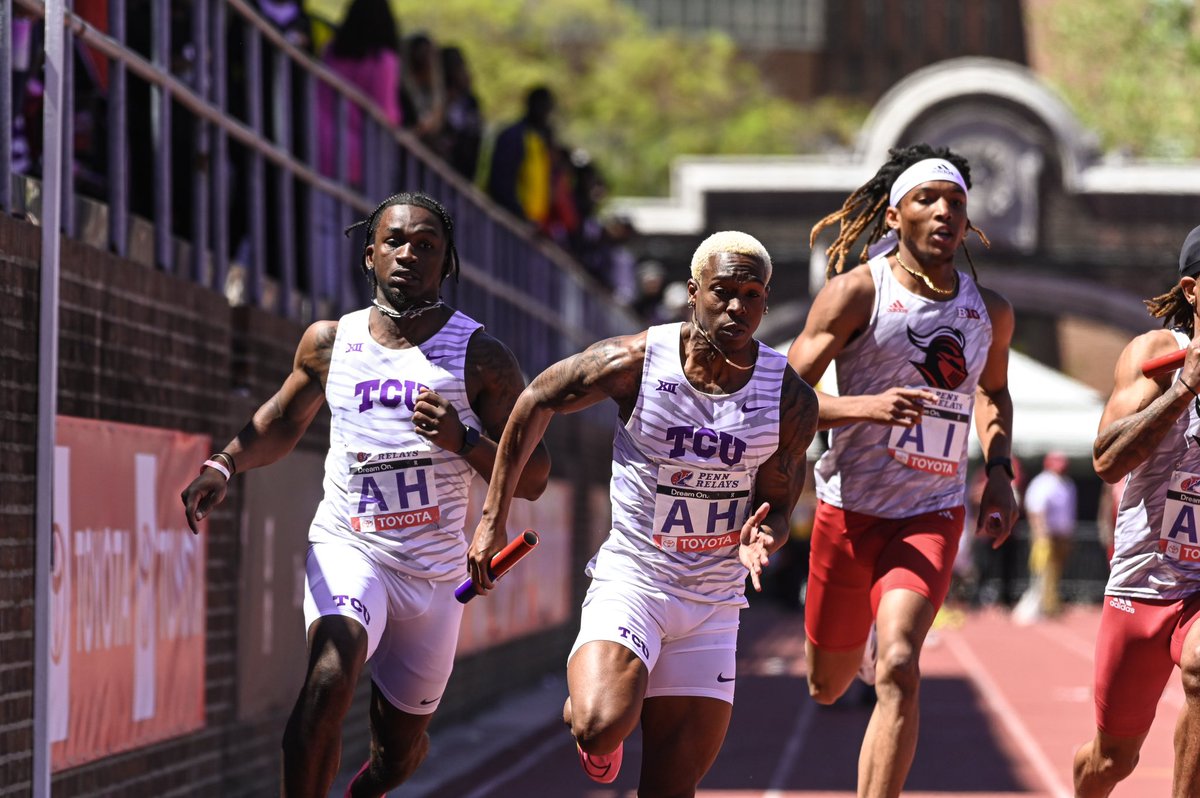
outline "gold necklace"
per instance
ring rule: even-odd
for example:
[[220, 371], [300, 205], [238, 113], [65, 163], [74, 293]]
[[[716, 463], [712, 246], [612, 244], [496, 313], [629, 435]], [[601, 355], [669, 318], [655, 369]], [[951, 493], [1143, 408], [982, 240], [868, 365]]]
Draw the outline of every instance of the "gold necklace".
[[903, 270], [922, 282], [933, 292], [939, 296], [948, 297], [954, 294], [957, 288], [957, 272], [954, 273], [954, 285], [948, 289], [944, 289], [940, 288], [933, 283], [929, 276], [922, 272], [912, 269], [904, 262], [899, 253], [899, 248], [894, 253], [897, 262]]

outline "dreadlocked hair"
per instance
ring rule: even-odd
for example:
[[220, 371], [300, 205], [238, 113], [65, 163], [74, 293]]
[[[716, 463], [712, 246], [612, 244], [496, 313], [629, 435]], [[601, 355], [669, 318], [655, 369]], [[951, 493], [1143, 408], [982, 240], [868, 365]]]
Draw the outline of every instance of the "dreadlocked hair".
[[1177, 328], [1182, 330], [1191, 338], [1194, 334], [1194, 308], [1189, 304], [1181, 286], [1176, 285], [1170, 291], [1143, 301], [1153, 318], [1163, 318], [1163, 326], [1167, 328]]
[[394, 205], [403, 205], [421, 207], [439, 216], [447, 242], [447, 251], [443, 268], [443, 280], [449, 276], [453, 276], [457, 284], [459, 278], [460, 264], [454, 237], [454, 224], [448, 212], [442, 204], [430, 196], [420, 192], [402, 192], [389, 197], [379, 204], [368, 218], [359, 221], [345, 228], [344, 235], [348, 236], [359, 227], [366, 226], [366, 232], [362, 256], [359, 261], [360, 267], [371, 282], [374, 290], [375, 278], [374, 272], [366, 266], [367, 249], [373, 244], [380, 218], [385, 209]]
[[[815, 224], [810, 234], [810, 247], [815, 245], [818, 234], [825, 228], [837, 223], [840, 233], [826, 251], [828, 257], [826, 279], [845, 271], [848, 256], [854, 244], [864, 232], [868, 231], [867, 239], [859, 258], [859, 262], [866, 262], [869, 246], [880, 239], [888, 232], [885, 219], [891, 188], [896, 179], [909, 167], [922, 160], [936, 158], [947, 160], [958, 169], [969, 188], [971, 183], [969, 162], [962, 156], [945, 147], [934, 148], [924, 142], [906, 147], [889, 149], [889, 159], [870, 180], [851, 193], [838, 211], [829, 214]], [[978, 235], [985, 247], [991, 247], [986, 235], [968, 220], [967, 227]], [[964, 247], [973, 278], [977, 278], [973, 261], [964, 241]]]

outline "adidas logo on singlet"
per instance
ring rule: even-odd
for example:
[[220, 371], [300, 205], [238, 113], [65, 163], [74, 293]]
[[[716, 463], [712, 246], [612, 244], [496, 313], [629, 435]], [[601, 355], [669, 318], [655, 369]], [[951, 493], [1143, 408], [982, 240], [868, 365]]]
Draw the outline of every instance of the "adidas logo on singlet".
[[908, 310], [898, 298], [887, 308], [887, 312], [892, 313], [907, 313]]
[[1109, 603], [1109, 605], [1118, 610], [1131, 614], [1135, 614], [1135, 608], [1131, 601], [1125, 598], [1117, 597], [1111, 597]]

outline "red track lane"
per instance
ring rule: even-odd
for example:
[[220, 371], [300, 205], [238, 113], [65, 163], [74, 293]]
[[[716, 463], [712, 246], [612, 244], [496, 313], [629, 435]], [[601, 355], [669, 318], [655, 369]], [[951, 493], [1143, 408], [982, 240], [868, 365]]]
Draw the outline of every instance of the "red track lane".
[[[1062, 617], [1033, 626], [1016, 626], [1002, 611], [947, 611], [940, 616], [924, 652], [920, 745], [903, 795], [913, 798], [1016, 798], [1020, 796], [1070, 797], [1073, 750], [1095, 732], [1091, 698], [1092, 648], [1099, 617], [1099, 607], [1070, 607]], [[743, 613], [736, 703], [730, 729], [720, 756], [698, 791], [700, 798], [844, 798], [855, 794], [857, 751], [871, 710], [859, 683], [834, 707], [819, 707], [805, 693], [802, 616], [761, 601]], [[437, 793], [458, 798], [513, 798], [517, 796], [551, 796], [555, 798], [634, 798], [642, 753], [639, 733], [626, 740], [624, 770], [613, 785], [592, 784], [580, 771], [567, 730], [548, 717], [544, 730], [471, 772], [460, 773]], [[1170, 794], [1173, 722], [1183, 700], [1177, 671], [1164, 697], [1136, 772], [1112, 794], [1118, 798], [1140, 798]]]

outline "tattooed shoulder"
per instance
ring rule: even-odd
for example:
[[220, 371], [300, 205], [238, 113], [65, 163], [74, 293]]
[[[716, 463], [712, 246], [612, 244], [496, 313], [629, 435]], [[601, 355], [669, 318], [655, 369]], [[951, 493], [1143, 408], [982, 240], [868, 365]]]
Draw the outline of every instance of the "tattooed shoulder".
[[302, 341], [298, 358], [299, 364], [309, 372], [324, 379], [327, 374], [330, 365], [338, 328], [338, 321], [320, 321], [312, 324], [308, 329]]

